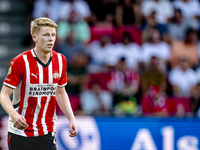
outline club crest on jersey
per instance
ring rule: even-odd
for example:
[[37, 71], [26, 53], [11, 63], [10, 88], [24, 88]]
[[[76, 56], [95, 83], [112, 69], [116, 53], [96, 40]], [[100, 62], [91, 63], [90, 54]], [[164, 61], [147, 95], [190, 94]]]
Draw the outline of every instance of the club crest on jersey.
[[56, 72], [54, 72], [53, 77], [54, 79], [58, 79], [59, 78], [59, 74], [56, 70]]
[[9, 69], [7, 75], [11, 74], [12, 70], [12, 67], [9, 67]]

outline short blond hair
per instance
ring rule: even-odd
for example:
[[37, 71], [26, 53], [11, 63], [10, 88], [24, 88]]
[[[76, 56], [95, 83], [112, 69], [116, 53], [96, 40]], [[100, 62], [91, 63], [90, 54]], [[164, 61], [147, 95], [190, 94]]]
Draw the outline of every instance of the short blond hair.
[[41, 26], [45, 26], [50, 27], [57, 29], [58, 26], [57, 25], [54, 21], [48, 18], [44, 17], [39, 17], [41, 18], [37, 18], [32, 21], [31, 22], [31, 29], [30, 27], [31, 34], [32, 36], [40, 30]]

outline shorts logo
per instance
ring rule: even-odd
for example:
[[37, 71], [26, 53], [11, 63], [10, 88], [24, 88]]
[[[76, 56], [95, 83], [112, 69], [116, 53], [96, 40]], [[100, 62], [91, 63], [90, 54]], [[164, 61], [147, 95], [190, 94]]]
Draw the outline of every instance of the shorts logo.
[[52, 137], [54, 138], [53, 143], [54, 144], [56, 145], [56, 133], [54, 132], [52, 132]]
[[9, 67], [9, 69], [7, 75], [11, 74], [12, 70], [12, 67]]
[[56, 71], [53, 75], [54, 80], [55, 79], [58, 79], [59, 77], [59, 73]]
[[11, 134], [8, 138], [7, 143], [9, 143], [12, 135]]

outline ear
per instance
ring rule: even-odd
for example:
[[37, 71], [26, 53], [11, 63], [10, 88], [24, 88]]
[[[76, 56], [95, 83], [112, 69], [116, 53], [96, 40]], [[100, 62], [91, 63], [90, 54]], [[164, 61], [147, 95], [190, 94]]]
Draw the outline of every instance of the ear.
[[32, 37], [33, 41], [36, 42], [37, 40], [37, 36], [34, 34]]

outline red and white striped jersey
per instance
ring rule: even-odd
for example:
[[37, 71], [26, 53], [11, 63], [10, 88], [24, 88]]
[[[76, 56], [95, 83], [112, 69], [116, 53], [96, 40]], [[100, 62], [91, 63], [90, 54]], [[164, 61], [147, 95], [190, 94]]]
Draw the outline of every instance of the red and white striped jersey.
[[13, 93], [13, 100], [12, 102], [15, 109], [18, 113], [25, 117], [26, 121], [29, 126], [24, 130], [20, 130], [15, 127], [12, 118], [9, 119], [9, 127], [8, 131], [15, 134], [27, 137], [39, 136], [44, 135], [55, 130], [55, 122], [56, 118], [55, 105], [55, 95], [57, 87], [64, 87], [67, 83], [66, 67], [67, 63], [65, 56], [57, 52], [53, 51], [49, 60], [47, 64], [42, 63], [37, 57], [32, 49], [21, 54], [14, 58], [10, 63], [9, 70], [7, 76], [4, 81], [4, 85], [9, 87], [15, 89]]

